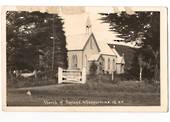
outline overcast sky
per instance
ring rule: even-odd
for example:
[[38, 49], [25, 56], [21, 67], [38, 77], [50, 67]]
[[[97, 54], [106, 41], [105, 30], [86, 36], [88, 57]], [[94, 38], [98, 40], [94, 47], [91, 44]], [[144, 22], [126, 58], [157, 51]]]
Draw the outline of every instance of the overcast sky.
[[116, 33], [112, 31], [109, 31], [109, 24], [107, 23], [102, 23], [101, 19], [100, 21], [101, 15], [98, 14], [101, 13], [110, 13], [124, 11], [126, 8], [126, 11], [130, 13], [132, 12], [129, 7], [89, 7], [77, 6], [79, 7], [61, 6], [21, 6], [16, 6], [16, 9], [20, 10], [33, 11], [37, 11], [53, 13], [58, 13], [64, 20], [64, 29], [66, 33], [66, 35], [70, 35], [79, 34], [85, 33], [86, 29], [86, 22], [89, 15], [92, 27], [92, 31], [99, 40], [106, 40], [110, 41], [111, 40], [115, 40], [120, 39], [116, 37]]
[[76, 34], [85, 33], [86, 31], [86, 22], [89, 15], [89, 17], [91, 22], [92, 28], [92, 32], [95, 34], [96, 38], [101, 39], [98, 41], [103, 40], [110, 40], [117, 39], [115, 33], [111, 31], [109, 31], [109, 24], [105, 23], [102, 23], [101, 19], [100, 21], [101, 15], [97, 14], [100, 13], [104, 12], [107, 13], [114, 12], [113, 8], [111, 7], [76, 7], [78, 8], [72, 7], [65, 7], [61, 9], [60, 15], [63, 17], [64, 21], [64, 29], [66, 33], [66, 35], [72, 35]]
[[86, 32], [86, 23], [88, 16], [90, 19], [92, 27], [92, 31], [94, 34], [98, 42], [99, 41], [116, 44], [130, 46], [130, 47], [134, 47], [135, 43], [114, 42], [112, 41], [121, 39], [117, 37], [117, 33], [109, 30], [109, 24], [107, 23], [102, 23], [101, 19], [100, 21], [101, 15], [98, 13], [112, 13], [116, 12], [117, 13], [121, 11], [125, 11], [125, 9], [128, 14], [134, 14], [134, 12], [131, 8], [127, 7], [65, 7], [61, 8], [60, 12], [59, 12], [62, 17], [64, 20], [64, 29], [66, 33], [66, 35], [70, 35], [81, 34]]
[[[52, 13], [57, 13], [63, 18], [64, 22], [64, 28], [66, 36], [69, 35], [81, 34], [86, 32], [86, 23], [88, 16], [90, 19], [92, 27], [92, 31], [94, 34], [98, 42], [99, 41], [103, 41], [111, 43], [116, 43], [118, 42], [113, 42], [113, 40], [117, 40], [121, 38], [117, 38], [116, 33], [112, 31], [109, 31], [109, 24], [107, 23], [102, 23], [101, 19], [100, 21], [101, 15], [98, 14], [101, 13], [118, 13], [121, 11], [125, 11], [130, 14], [134, 14], [134, 11], [132, 11], [138, 9], [134, 7], [133, 6], [133, 10], [129, 7], [88, 7], [78, 6], [80, 7], [61, 6], [63, 7], [51, 6], [18, 6], [13, 8], [15, 9], [27, 11], [38, 11]], [[133, 44], [129, 43], [123, 43], [122, 41], [121, 45], [133, 46]]]

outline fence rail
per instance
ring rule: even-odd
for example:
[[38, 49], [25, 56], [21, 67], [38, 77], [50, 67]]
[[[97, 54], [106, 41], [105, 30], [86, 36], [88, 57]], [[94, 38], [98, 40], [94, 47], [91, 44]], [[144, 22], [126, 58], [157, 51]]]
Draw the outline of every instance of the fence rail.
[[75, 70], [67, 69], [62, 69], [60, 66], [58, 69], [58, 82], [59, 84], [64, 83], [81, 83], [82, 84], [86, 83], [86, 69], [85, 68], [81, 69], [76, 69], [78, 70], [73, 69]]

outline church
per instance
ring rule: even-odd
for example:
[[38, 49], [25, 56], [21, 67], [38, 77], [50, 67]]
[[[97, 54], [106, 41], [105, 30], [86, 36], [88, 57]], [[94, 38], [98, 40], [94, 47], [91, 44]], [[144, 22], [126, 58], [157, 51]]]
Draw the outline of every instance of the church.
[[119, 55], [114, 47], [112, 48], [107, 44], [107, 40], [98, 41], [95, 36], [95, 35], [92, 31], [92, 25], [91, 25], [89, 17], [88, 16], [85, 28], [85, 33], [78, 34], [72, 35], [67, 36], [66, 38], [68, 53], [68, 69], [82, 69], [84, 66], [86, 69], [87, 74], [89, 74], [90, 67], [93, 61], [96, 64], [97, 68], [97, 73], [103, 72], [102, 73], [110, 74], [113, 72], [117, 72], [115, 73], [120, 74], [124, 73], [124, 64], [125, 66], [124, 56], [121, 56]]

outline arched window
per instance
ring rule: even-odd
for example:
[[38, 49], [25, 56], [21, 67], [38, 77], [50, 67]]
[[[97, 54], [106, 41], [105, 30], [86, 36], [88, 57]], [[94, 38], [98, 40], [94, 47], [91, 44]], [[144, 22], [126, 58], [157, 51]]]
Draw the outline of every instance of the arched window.
[[105, 70], [105, 59], [103, 59], [103, 74]]
[[77, 56], [75, 54], [75, 68], [77, 68], [77, 62], [78, 64]]
[[74, 62], [75, 56], [74, 55], [72, 56], [71, 67], [74, 68]]
[[124, 64], [121, 64], [121, 73], [124, 73]]
[[87, 55], [85, 55], [85, 62], [84, 66], [87, 67]]
[[74, 55], [72, 57], [72, 68], [77, 68], [78, 60], [77, 61], [77, 57], [78, 56]]
[[110, 69], [110, 58], [108, 58], [108, 69]]
[[115, 59], [113, 59], [113, 71], [117, 70], [116, 69]]

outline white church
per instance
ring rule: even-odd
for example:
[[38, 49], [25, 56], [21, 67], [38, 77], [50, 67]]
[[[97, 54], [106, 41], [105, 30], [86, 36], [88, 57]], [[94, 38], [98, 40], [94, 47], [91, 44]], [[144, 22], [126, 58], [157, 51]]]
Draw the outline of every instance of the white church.
[[90, 65], [94, 62], [96, 63], [98, 72], [102, 72], [105, 73], [110, 74], [113, 72], [117, 72], [115, 73], [120, 74], [124, 73], [124, 64], [125, 66], [124, 56], [120, 56], [115, 49], [116, 48], [110, 48], [108, 44], [107, 45], [107, 40], [98, 41], [94, 34], [92, 30], [92, 26], [89, 18], [88, 16], [85, 27], [85, 32], [80, 34], [68, 35], [66, 38], [68, 53], [68, 69], [82, 69], [84, 66], [86, 69], [87, 74], [89, 73]]

